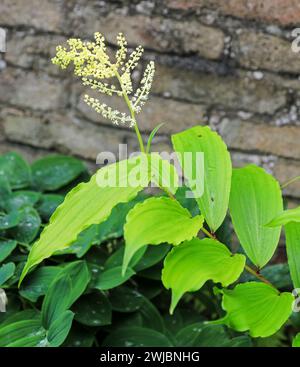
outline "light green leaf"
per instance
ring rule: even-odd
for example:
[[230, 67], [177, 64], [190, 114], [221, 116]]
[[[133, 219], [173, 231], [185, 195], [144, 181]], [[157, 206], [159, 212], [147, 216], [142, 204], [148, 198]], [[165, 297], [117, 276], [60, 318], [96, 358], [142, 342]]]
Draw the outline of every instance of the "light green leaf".
[[173, 346], [170, 340], [164, 335], [158, 331], [140, 327], [123, 327], [118, 329], [110, 334], [104, 341], [103, 346], [116, 347], [169, 347]]
[[68, 310], [64, 312], [60, 315], [58, 317], [51, 325], [49, 330], [47, 334], [47, 338], [50, 346], [53, 347], [59, 347], [65, 340], [71, 328], [73, 319], [74, 317], [74, 313]]
[[10, 152], [0, 156], [0, 175], [3, 175], [7, 177], [12, 188], [17, 189], [23, 188], [29, 186], [31, 182], [31, 171], [29, 165], [23, 159], [20, 155], [14, 152]]
[[[172, 142], [183, 170], [184, 176], [188, 181], [189, 186], [193, 192], [201, 212], [213, 233], [220, 227], [225, 217], [228, 207], [230, 190], [232, 169], [231, 160], [225, 144], [217, 133], [212, 131], [209, 127], [197, 126], [172, 136]], [[202, 157], [198, 154], [204, 153]]]
[[64, 186], [72, 181], [82, 173], [85, 169], [84, 164], [79, 160], [73, 157], [66, 156], [62, 155], [50, 155], [35, 161], [32, 165], [32, 171], [33, 183], [39, 190], [44, 191], [54, 191]]
[[16, 248], [17, 244], [17, 242], [13, 240], [0, 240], [0, 263], [12, 253], [12, 251]]
[[264, 283], [252, 282], [237, 285], [233, 290], [225, 289], [221, 292], [223, 293], [222, 307], [227, 313], [224, 318], [211, 322], [211, 324], [224, 324], [240, 332], [248, 331], [252, 337], [267, 337], [277, 332], [287, 320], [292, 312], [292, 307], [294, 300], [293, 294], [287, 292], [281, 293], [274, 288]]
[[264, 226], [273, 218], [282, 211], [283, 205], [280, 187], [277, 181], [263, 169], [254, 165], [250, 165], [240, 169], [233, 169], [232, 186], [230, 198], [230, 212], [234, 228], [241, 244], [247, 255], [258, 268], [262, 268], [272, 257], [279, 241], [280, 233], [280, 228], [271, 228]]
[[149, 166], [151, 174], [151, 181], [159, 187], [164, 188], [171, 192], [172, 194], [176, 193], [178, 186], [178, 177], [177, 172], [175, 166], [170, 164], [167, 160], [161, 158], [161, 156], [157, 153], [152, 153], [148, 156], [149, 162]]
[[293, 284], [295, 288], [300, 288], [300, 223], [294, 222], [290, 222], [284, 226], [285, 230], [286, 240], [286, 248], [288, 260], [288, 263]]
[[202, 227], [203, 223], [203, 216], [198, 216], [192, 217], [188, 210], [182, 207], [177, 201], [164, 197], [154, 197], [146, 200], [142, 203], [137, 204], [128, 214], [124, 230], [124, 235], [126, 243], [123, 265], [123, 272], [126, 269], [132, 256], [142, 247], [149, 244], [156, 245], [166, 242], [173, 245], [177, 245], [196, 236], [198, 232]]
[[292, 347], [300, 347], [300, 333], [298, 333], [294, 338], [292, 343]]
[[245, 256], [240, 254], [232, 255], [226, 246], [213, 239], [206, 238], [202, 240], [196, 239], [186, 242], [175, 248], [168, 254], [165, 260], [162, 275], [162, 280], [165, 287], [172, 290], [172, 300], [170, 310], [172, 314], [181, 297], [186, 292], [193, 292], [199, 290], [207, 280], [212, 280], [216, 283], [220, 283], [224, 286], [227, 286], [234, 282], [238, 279], [244, 268], [245, 264]]
[[122, 268], [123, 267], [119, 266], [118, 267], [110, 268], [100, 273], [97, 279], [95, 279], [94, 288], [101, 290], [106, 290], [114, 288], [124, 283], [129, 279], [135, 274], [134, 270], [130, 268], [127, 268], [125, 273], [123, 275], [122, 272]]
[[0, 268], [0, 286], [2, 286], [6, 281], [12, 277], [15, 271], [15, 264], [12, 262], [8, 262], [10, 263], [3, 264]]
[[[35, 242], [31, 250], [26, 264], [20, 278], [20, 284], [30, 268], [39, 263], [44, 259], [50, 256], [55, 252], [66, 248], [72, 244], [80, 233], [90, 225], [100, 223], [106, 220], [110, 214], [113, 207], [119, 203], [130, 201], [145, 187], [140, 185], [123, 187], [99, 187], [99, 184], [103, 184], [106, 176], [112, 175], [117, 171], [121, 176], [118, 182], [126, 184], [128, 175], [133, 182], [134, 171], [139, 171], [146, 172], [146, 184], [148, 184], [148, 179], [147, 174], [148, 164], [147, 160], [142, 155], [131, 159], [107, 166], [98, 171], [91, 179], [88, 183], [81, 183], [68, 193], [64, 201], [56, 210], [52, 216], [49, 224], [42, 233], [39, 240]], [[138, 167], [145, 165], [144, 169]]]
[[273, 227], [284, 225], [290, 222], [300, 222], [300, 207], [299, 207], [291, 209], [287, 210], [286, 210], [282, 212], [274, 218], [267, 224], [268, 226]]

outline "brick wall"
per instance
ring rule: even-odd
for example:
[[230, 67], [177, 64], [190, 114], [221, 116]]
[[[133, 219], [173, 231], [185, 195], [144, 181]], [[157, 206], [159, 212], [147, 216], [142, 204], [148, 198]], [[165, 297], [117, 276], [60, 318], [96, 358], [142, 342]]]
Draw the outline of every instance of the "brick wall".
[[[170, 149], [169, 134], [197, 124], [209, 124], [220, 132], [230, 148], [236, 167], [252, 161], [261, 165], [274, 173], [281, 182], [300, 174], [300, 54], [291, 52], [292, 30], [300, 25], [300, 2], [295, 0], [125, 0], [0, 0], [0, 27], [7, 29], [7, 51], [0, 61], [0, 152], [14, 149], [31, 158], [55, 151], [72, 154], [93, 162], [100, 151], [117, 149], [119, 142], [128, 143], [132, 149], [137, 148], [134, 133], [128, 129], [116, 129], [87, 107], [82, 100], [84, 89], [69, 71], [63, 72], [49, 62], [56, 46], [70, 37], [91, 38], [95, 31], [101, 31], [114, 49], [116, 33], [123, 31], [132, 47], [141, 43], [146, 49], [144, 60], [155, 59], [157, 66], [152, 98], [139, 118], [144, 136], [158, 123], [166, 122], [155, 142], [157, 150]], [[295, 203], [300, 197], [300, 183], [287, 188], [286, 193]], [[138, 70], [136, 78], [140, 77]]]

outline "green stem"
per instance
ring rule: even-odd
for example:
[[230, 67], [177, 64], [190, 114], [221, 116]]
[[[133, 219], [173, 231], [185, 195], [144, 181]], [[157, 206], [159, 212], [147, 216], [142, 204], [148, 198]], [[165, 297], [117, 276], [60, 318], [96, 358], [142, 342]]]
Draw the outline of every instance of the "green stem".
[[122, 84], [121, 78], [117, 70], [115, 70], [115, 74], [118, 80], [121, 87], [124, 99], [127, 105], [130, 112], [131, 117], [134, 123], [134, 126], [137, 137], [139, 143], [140, 149], [142, 153], [145, 153], [145, 149], [143, 141], [138, 125], [137, 121], [135, 117], [135, 113], [133, 107], [125, 90]]
[[281, 187], [282, 189], [287, 187], [289, 185], [300, 179], [300, 176], [297, 176], [287, 181], [281, 185]]

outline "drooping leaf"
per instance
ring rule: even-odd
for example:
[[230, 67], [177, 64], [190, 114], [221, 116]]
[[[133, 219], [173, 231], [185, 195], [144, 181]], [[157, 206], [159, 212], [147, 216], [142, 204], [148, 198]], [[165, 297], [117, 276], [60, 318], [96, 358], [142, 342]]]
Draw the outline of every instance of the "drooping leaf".
[[72, 181], [82, 173], [85, 169], [84, 164], [79, 160], [73, 157], [66, 156], [62, 155], [50, 155], [35, 161], [32, 165], [32, 171], [33, 183], [39, 190], [44, 191], [54, 191], [66, 185]]
[[300, 347], [300, 333], [298, 333], [294, 338], [292, 344], [293, 347]]
[[94, 288], [101, 290], [106, 290], [114, 288], [124, 283], [129, 279], [135, 274], [134, 270], [130, 268], [127, 268], [125, 274], [122, 274], [122, 267], [120, 266], [116, 266], [118, 267], [110, 268], [100, 273], [95, 281], [94, 286]]
[[75, 313], [75, 320], [81, 323], [81, 324], [94, 327], [99, 326], [107, 325], [111, 324], [112, 314], [112, 309], [109, 301], [105, 295], [101, 292], [96, 291], [98, 292], [87, 294], [83, 296], [73, 305], [72, 309]]
[[203, 216], [197, 216], [192, 218], [191, 214], [176, 201], [169, 198], [163, 197], [158, 198], [154, 197], [146, 200], [142, 203], [136, 205], [128, 214], [124, 228], [124, 235], [126, 243], [123, 265], [124, 272], [135, 252], [147, 244], [156, 245], [166, 242], [170, 244], [177, 245], [184, 241], [192, 238], [197, 235], [203, 224]]
[[273, 218], [272, 219], [267, 225], [271, 227], [281, 226], [282, 225], [288, 224], [290, 222], [300, 222], [300, 207], [298, 207], [296, 208], [290, 209], [283, 211]]
[[73, 319], [74, 317], [74, 313], [68, 310], [59, 315], [58, 317], [51, 325], [47, 334], [47, 338], [49, 343], [49, 346], [54, 347], [59, 347], [65, 340], [71, 328]]
[[0, 240], [0, 263], [9, 256], [16, 247], [17, 246], [17, 242], [14, 240]]
[[284, 226], [285, 230], [286, 240], [286, 248], [288, 260], [288, 263], [293, 284], [295, 288], [300, 288], [300, 266], [299, 268], [300, 260], [300, 223], [294, 222], [289, 222]]
[[3, 175], [7, 177], [12, 188], [17, 189], [23, 188], [29, 186], [31, 182], [31, 171], [29, 165], [23, 159], [20, 155], [14, 152], [10, 152], [0, 156], [0, 175]]
[[64, 198], [62, 195], [52, 194], [46, 194], [42, 195], [41, 199], [37, 205], [37, 210], [43, 220], [47, 222], [58, 206], [63, 202]]
[[19, 212], [21, 217], [21, 219], [17, 226], [13, 228], [9, 231], [10, 235], [14, 237], [18, 241], [22, 243], [30, 243], [34, 240], [38, 233], [41, 225], [41, 220], [36, 210], [33, 207], [27, 206], [22, 208]]
[[62, 271], [61, 267], [57, 266], [46, 266], [39, 268], [30, 274], [26, 280], [22, 285], [19, 291], [20, 295], [24, 298], [29, 300], [33, 302], [36, 302], [40, 296], [45, 295], [50, 285], [54, 279]]
[[4, 264], [1, 266], [0, 267], [0, 286], [2, 286], [6, 281], [12, 277], [15, 271], [15, 265], [13, 262], [9, 262], [9, 263]]
[[280, 329], [282, 325], [286, 322], [292, 312], [292, 307], [294, 300], [293, 294], [285, 292], [281, 293], [274, 288], [264, 283], [252, 282], [237, 285], [233, 290], [225, 289], [221, 292], [223, 293], [222, 307], [227, 313], [224, 318], [211, 322], [213, 324], [224, 324], [240, 332], [248, 331], [252, 337], [267, 337], [273, 334]]
[[233, 170], [232, 185], [230, 200], [230, 212], [234, 228], [241, 244], [247, 255], [258, 268], [262, 268], [272, 257], [279, 241], [280, 233], [280, 228], [270, 228], [265, 225], [281, 211], [283, 207], [280, 187], [277, 181], [271, 175], [267, 173], [261, 168], [254, 165], [250, 165], [243, 168]]
[[[56, 210], [52, 216], [49, 224], [42, 233], [39, 240], [34, 244], [32, 248], [20, 279], [20, 283], [31, 267], [37, 264], [57, 251], [67, 248], [77, 238], [78, 234], [91, 225], [103, 222], [107, 219], [110, 214], [113, 207], [120, 203], [129, 201], [136, 196], [138, 192], [142, 190], [144, 186], [139, 185], [133, 186], [122, 187], [120, 183], [127, 182], [128, 176], [133, 176], [133, 171], [146, 172], [146, 185], [148, 182], [147, 177], [147, 159], [143, 159], [145, 156], [139, 156], [126, 161], [122, 161], [113, 165], [107, 166], [99, 170], [97, 174], [93, 176], [89, 182], [80, 184], [68, 193], [64, 201]], [[118, 182], [121, 186], [113, 187], [104, 185], [107, 174], [109, 181], [114, 174], [120, 174]], [[144, 168], [140, 165], [146, 165]]]
[[185, 177], [188, 181], [189, 186], [193, 192], [201, 212], [213, 233], [220, 227], [225, 217], [228, 208], [231, 180], [232, 168], [230, 156], [224, 143], [219, 135], [208, 127], [197, 126], [172, 136], [172, 142], [179, 159]]
[[116, 347], [169, 347], [173, 346], [170, 340], [163, 334], [157, 331], [146, 328], [138, 327], [123, 327], [125, 328], [120, 328], [110, 334], [103, 342], [103, 346]]
[[220, 283], [224, 286], [228, 286], [238, 279], [244, 268], [245, 264], [245, 256], [240, 254], [232, 255], [226, 246], [213, 239], [206, 238], [202, 240], [196, 239], [185, 242], [179, 246], [174, 248], [167, 256], [164, 263], [164, 268], [162, 274], [162, 280], [165, 287], [172, 290], [172, 299], [170, 311], [172, 313], [181, 297], [186, 292], [193, 292], [199, 290], [207, 280], [212, 280], [216, 283]]

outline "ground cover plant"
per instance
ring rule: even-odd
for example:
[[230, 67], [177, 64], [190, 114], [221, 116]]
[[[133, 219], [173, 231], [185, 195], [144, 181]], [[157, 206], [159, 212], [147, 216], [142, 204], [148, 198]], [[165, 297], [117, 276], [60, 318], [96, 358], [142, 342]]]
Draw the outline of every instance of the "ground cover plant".
[[[229, 152], [221, 137], [207, 126], [197, 126], [172, 136], [172, 143], [180, 163], [185, 180], [182, 188], [175, 166], [151, 150], [151, 142], [159, 127], [153, 130], [145, 147], [136, 117], [147, 100], [155, 70], [154, 62], [150, 61], [138, 87], [132, 84], [131, 75], [143, 52], [140, 46], [127, 57], [127, 43], [122, 33], [117, 38], [119, 47], [114, 58], [109, 57], [102, 34], [95, 34], [95, 42], [84, 42], [78, 39], [69, 39], [68, 48], [59, 46], [53, 62], [64, 69], [73, 63], [75, 75], [82, 79], [83, 84], [98, 92], [123, 98], [129, 113], [120, 112], [88, 95], [84, 99], [91, 107], [116, 124], [127, 124], [135, 130], [141, 153], [128, 159], [105, 166], [89, 179], [83, 164], [75, 158], [60, 156], [46, 157], [29, 166], [21, 157], [13, 153], [2, 156], [0, 160], [1, 186], [1, 252], [0, 286], [7, 291], [9, 303], [0, 325], [0, 346], [53, 346], [68, 345], [87, 346], [96, 345], [119, 346], [258, 346], [299, 345], [299, 319], [297, 307], [298, 295], [294, 289], [300, 288], [299, 252], [300, 230], [300, 209], [284, 210], [281, 187], [274, 177], [255, 164], [233, 170]], [[288, 264], [269, 265], [279, 243], [282, 226], [285, 232]], [[161, 189], [157, 195], [144, 194], [150, 183]], [[232, 246], [232, 226], [240, 247]], [[203, 158], [203, 166], [198, 162], [199, 152]], [[202, 185], [197, 173], [199, 163]]]

